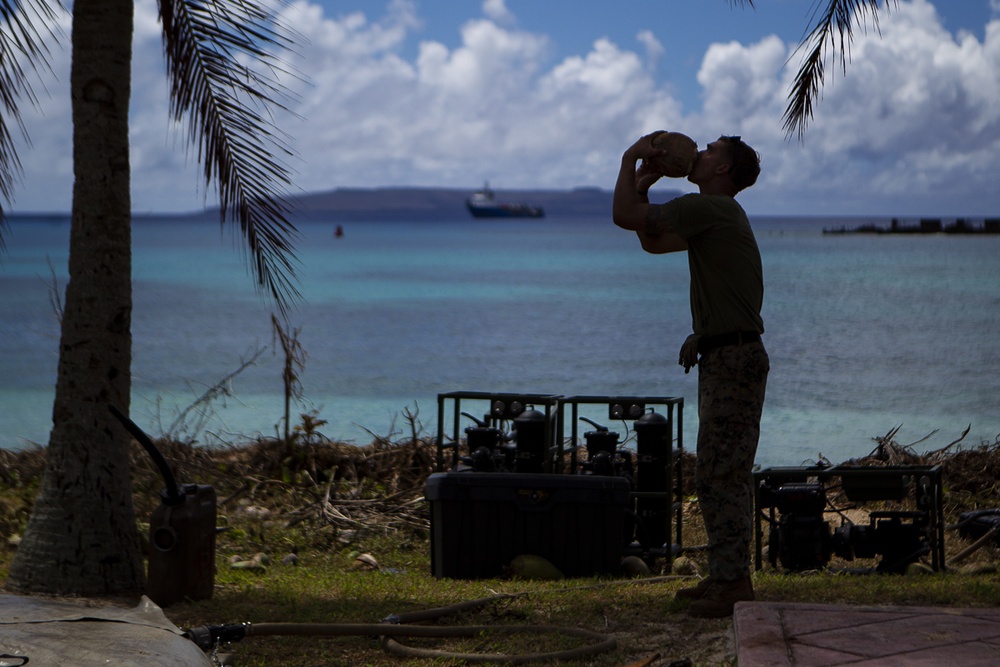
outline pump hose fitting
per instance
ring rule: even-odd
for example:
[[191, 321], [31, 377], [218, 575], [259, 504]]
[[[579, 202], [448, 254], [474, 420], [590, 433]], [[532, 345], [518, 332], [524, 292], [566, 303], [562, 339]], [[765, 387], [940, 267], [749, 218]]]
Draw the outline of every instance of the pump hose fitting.
[[229, 643], [238, 642], [248, 635], [249, 623], [206, 626], [190, 628], [181, 635], [192, 641], [203, 650], [210, 650], [219, 643]]

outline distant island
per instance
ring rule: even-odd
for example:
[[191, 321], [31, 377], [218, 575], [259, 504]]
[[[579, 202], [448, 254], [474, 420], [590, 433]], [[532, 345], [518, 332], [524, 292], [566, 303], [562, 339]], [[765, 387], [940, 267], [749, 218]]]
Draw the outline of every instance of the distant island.
[[823, 230], [823, 234], [1000, 234], [1000, 218], [986, 218], [979, 225], [966, 218], [956, 218], [953, 222], [945, 223], [941, 218], [922, 218], [915, 224], [907, 224], [897, 218], [893, 218], [889, 227], [880, 227], [871, 223], [849, 228], [845, 227], [827, 228]]
[[[466, 202], [476, 189], [401, 187], [378, 188], [339, 188], [324, 192], [305, 194], [292, 199], [296, 217], [332, 221], [397, 220], [401, 221], [448, 220], [473, 220]], [[584, 187], [568, 190], [493, 190], [497, 199], [505, 201], [530, 201], [533, 205], [543, 209], [548, 217], [610, 216], [613, 193], [609, 190]], [[680, 194], [680, 192], [663, 190], [662, 196], [666, 199]]]

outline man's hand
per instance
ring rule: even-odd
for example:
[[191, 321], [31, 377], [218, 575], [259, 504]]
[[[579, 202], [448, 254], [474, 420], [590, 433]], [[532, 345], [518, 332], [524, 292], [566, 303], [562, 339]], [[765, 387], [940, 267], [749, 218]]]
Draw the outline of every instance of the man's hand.
[[634, 164], [637, 160], [647, 160], [650, 158], [664, 156], [668, 152], [664, 149], [654, 147], [652, 143], [653, 138], [662, 133], [661, 130], [641, 137], [631, 146], [627, 149], [623, 155], [623, 160], [630, 161]]
[[636, 171], [636, 184], [638, 192], [647, 192], [663, 175], [646, 160], [643, 160], [640, 164]]
[[678, 364], [684, 367], [685, 373], [689, 372], [691, 368], [698, 364], [698, 348], [699, 336], [696, 334], [690, 334], [683, 344], [680, 351]]

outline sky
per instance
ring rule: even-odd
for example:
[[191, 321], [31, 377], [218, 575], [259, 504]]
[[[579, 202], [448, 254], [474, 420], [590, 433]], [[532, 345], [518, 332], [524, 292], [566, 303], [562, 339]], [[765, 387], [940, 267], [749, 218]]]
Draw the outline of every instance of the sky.
[[[495, 189], [613, 188], [623, 150], [645, 133], [662, 129], [685, 132], [703, 146], [721, 135], [740, 135], [763, 156], [759, 182], [738, 197], [750, 213], [774, 215], [840, 215], [1000, 217], [1000, 0], [909, 0], [891, 3], [880, 13], [877, 28], [869, 19], [856, 29], [846, 71], [832, 58], [814, 117], [802, 139], [786, 136], [781, 120], [802, 53], [798, 48], [826, 0], [756, 0], [754, 9], [728, 0], [299, 0], [274, 2], [283, 22], [298, 35], [288, 61], [298, 74], [283, 81], [292, 95], [288, 112], [275, 117], [297, 155], [290, 161], [295, 193], [389, 186], [443, 187], [475, 190], [487, 179]], [[170, 122], [156, 0], [137, 0], [130, 130], [135, 212], [192, 212], [216, 205], [215, 192], [205, 186], [185, 129]], [[8, 212], [69, 211], [72, 186], [68, 40], [52, 50], [52, 72], [35, 85], [38, 106], [23, 105], [29, 140], [18, 147], [24, 172]], [[695, 191], [686, 181], [665, 179], [659, 188]], [[70, 35], [69, 17], [62, 18], [63, 35]]]

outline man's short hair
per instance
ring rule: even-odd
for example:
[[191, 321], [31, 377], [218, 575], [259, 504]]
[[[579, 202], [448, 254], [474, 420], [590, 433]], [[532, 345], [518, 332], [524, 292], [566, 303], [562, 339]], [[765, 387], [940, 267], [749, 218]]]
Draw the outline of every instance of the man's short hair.
[[760, 173], [760, 154], [742, 140], [740, 136], [724, 136], [719, 137], [729, 145], [731, 156], [730, 176], [738, 191], [754, 185]]

